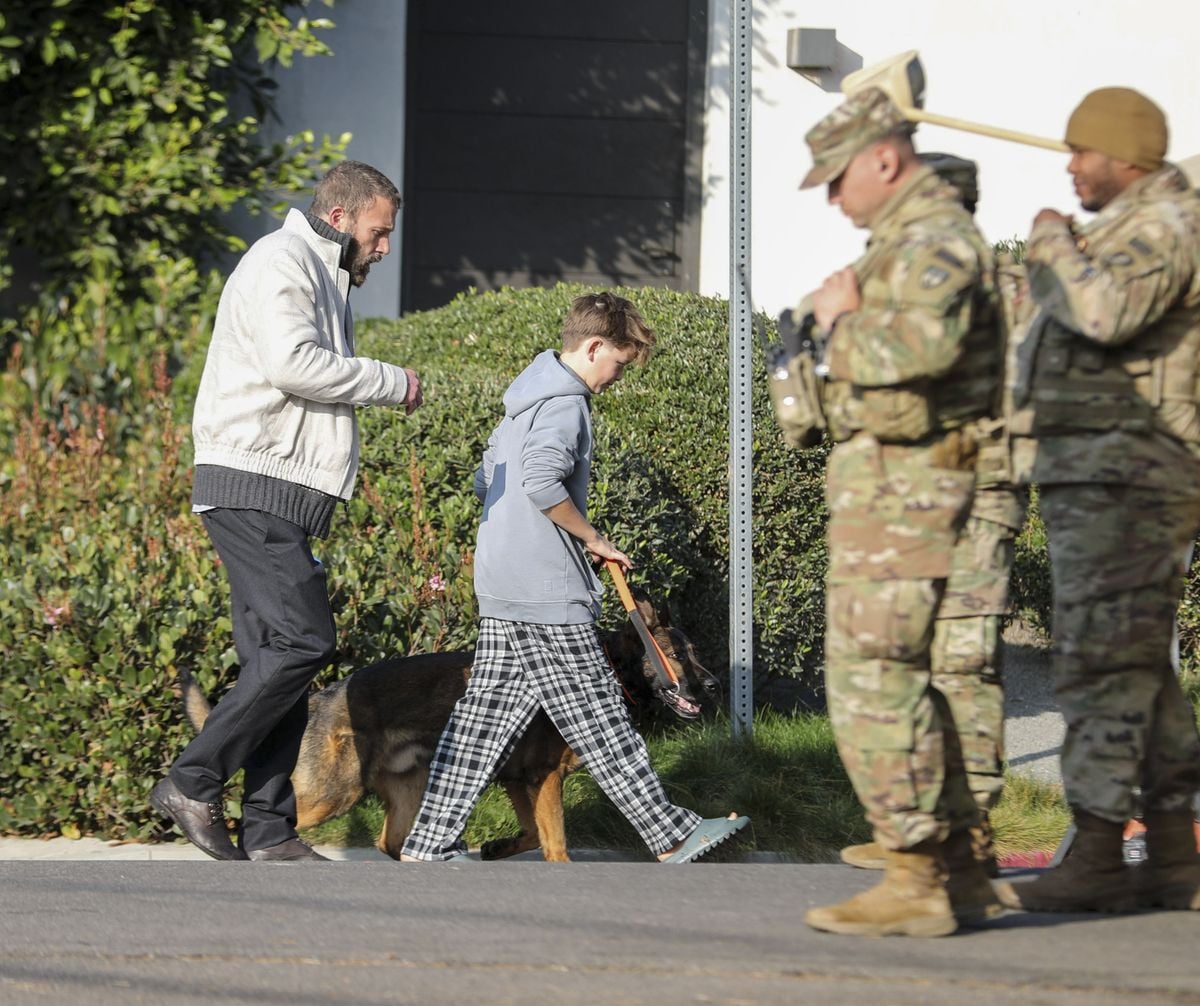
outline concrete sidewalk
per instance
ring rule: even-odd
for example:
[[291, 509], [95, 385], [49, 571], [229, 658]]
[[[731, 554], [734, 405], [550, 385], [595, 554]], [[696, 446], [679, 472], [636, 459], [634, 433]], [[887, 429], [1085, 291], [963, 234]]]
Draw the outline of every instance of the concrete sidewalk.
[[[110, 842], [91, 837], [75, 840], [60, 837], [47, 840], [0, 837], [0, 861], [18, 860], [37, 861], [104, 861], [121, 862], [212, 861], [201, 850], [184, 840], [160, 843]], [[374, 848], [345, 848], [333, 846], [317, 846], [317, 851], [331, 859], [344, 861], [392, 862], [388, 857]]]
[[[70, 839], [61, 837], [45, 840], [0, 837], [0, 861], [76, 862], [81, 861], [132, 862], [213, 861], [199, 849], [184, 840], [160, 843], [110, 842], [95, 838]], [[315, 850], [333, 861], [394, 864], [394, 860], [373, 847], [345, 847], [330, 845], [315, 845]], [[647, 863], [650, 857], [619, 850], [585, 849], [571, 848], [569, 852], [573, 862], [588, 863], [610, 862]], [[785, 855], [776, 852], [722, 850], [721, 861], [745, 864], [782, 864], [792, 861]], [[532, 851], [511, 858], [506, 862], [542, 862], [541, 852]]]

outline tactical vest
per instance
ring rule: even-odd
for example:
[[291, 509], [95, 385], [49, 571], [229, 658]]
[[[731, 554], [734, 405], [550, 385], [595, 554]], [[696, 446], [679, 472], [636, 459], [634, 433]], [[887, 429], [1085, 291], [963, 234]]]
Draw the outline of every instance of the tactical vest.
[[1195, 318], [1174, 317], [1166, 319], [1137, 340], [1137, 346], [1102, 348], [1048, 319], [1036, 348], [1031, 390], [1028, 399], [1032, 421], [1028, 432], [1035, 436], [1118, 430], [1146, 434], [1157, 430], [1186, 443], [1200, 443], [1200, 327]]
[[[963, 338], [960, 357], [947, 374], [888, 387], [862, 387], [846, 381], [829, 379], [824, 386], [824, 410], [832, 439], [842, 441], [863, 430], [884, 442], [911, 443], [966, 426], [994, 414], [998, 401], [1002, 355], [998, 297], [990, 252], [952, 189], [937, 183], [945, 194], [932, 205], [934, 215], [963, 215], [956, 233], [973, 235], [971, 242], [983, 267], [979, 282], [972, 287], [971, 328]], [[866, 253], [852, 266], [866, 297], [871, 280], [877, 280], [880, 267], [907, 225], [917, 219], [900, 213], [874, 235]], [[938, 193], [931, 185], [918, 183], [915, 195]]]
[[[1200, 279], [1193, 277], [1190, 291], [1158, 321], [1123, 345], [1108, 347], [1099, 345], [1043, 314], [1037, 316], [1018, 351], [1017, 369], [1025, 371], [1025, 391], [1018, 390], [1020, 414], [1027, 421], [1015, 424], [1013, 433], [1044, 436], [1120, 430], [1141, 434], [1158, 431], [1185, 443], [1200, 444]], [[1114, 230], [1142, 205], [1136, 202], [1112, 221], [1105, 223], [1104, 232]]]

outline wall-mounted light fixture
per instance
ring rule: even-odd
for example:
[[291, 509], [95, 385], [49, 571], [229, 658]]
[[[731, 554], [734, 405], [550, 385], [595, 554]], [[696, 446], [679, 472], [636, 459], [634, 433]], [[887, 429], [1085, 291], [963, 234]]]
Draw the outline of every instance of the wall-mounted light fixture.
[[832, 69], [835, 65], [837, 45], [835, 29], [813, 28], [794, 28], [787, 31], [787, 66], [800, 73]]

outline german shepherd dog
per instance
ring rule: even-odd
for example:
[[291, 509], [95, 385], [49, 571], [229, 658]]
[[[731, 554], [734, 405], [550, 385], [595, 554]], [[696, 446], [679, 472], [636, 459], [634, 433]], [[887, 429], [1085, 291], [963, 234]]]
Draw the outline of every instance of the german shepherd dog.
[[[332, 685], [309, 694], [307, 725], [292, 780], [297, 800], [298, 828], [307, 828], [348, 811], [368, 790], [378, 795], [387, 810], [377, 847], [396, 860], [419, 807], [435, 747], [456, 701], [465, 693], [474, 654], [470, 650], [391, 658], [356, 671]], [[538, 713], [495, 780], [503, 785], [515, 809], [521, 830], [518, 836], [490, 841], [482, 849], [483, 859], [500, 859], [540, 847], [545, 861], [568, 862], [562, 800], [564, 777], [582, 764], [543, 711]], [[682, 721], [694, 720], [720, 699], [720, 684], [698, 661], [691, 641], [645, 600], [637, 601], [638, 609], [670, 662], [679, 686], [668, 690], [658, 680], [632, 625], [601, 637], [637, 722], [663, 709]], [[190, 675], [181, 672], [180, 685], [188, 719], [196, 730], [201, 729], [211, 707]]]

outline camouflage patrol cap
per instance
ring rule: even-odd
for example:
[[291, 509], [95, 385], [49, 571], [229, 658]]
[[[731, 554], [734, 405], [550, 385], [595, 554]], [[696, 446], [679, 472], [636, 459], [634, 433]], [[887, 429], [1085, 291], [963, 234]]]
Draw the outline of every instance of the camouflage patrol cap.
[[1122, 87], [1108, 87], [1095, 90], [1086, 95], [1070, 116], [1064, 141], [1073, 148], [1094, 150], [1148, 171], [1155, 171], [1161, 168], [1167, 149], [1168, 131], [1165, 114], [1157, 104], [1136, 90]]
[[963, 204], [968, 211], [974, 213], [978, 200], [978, 171], [976, 162], [946, 153], [936, 152], [919, 154], [921, 162], [929, 167], [944, 181], [951, 185], [959, 191]]
[[897, 133], [910, 133], [912, 128], [885, 92], [878, 88], [868, 88], [854, 94], [810, 129], [804, 138], [812, 151], [813, 166], [800, 184], [802, 190], [835, 180], [843, 173], [853, 157], [871, 143]]

